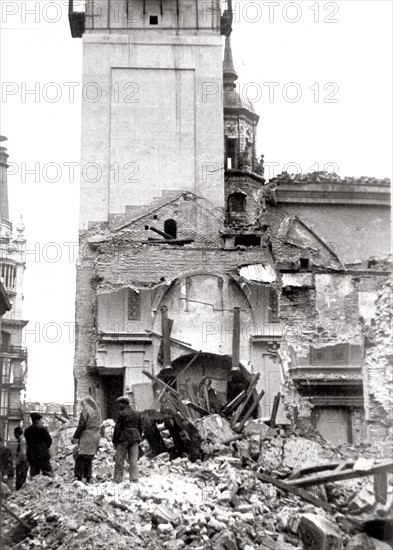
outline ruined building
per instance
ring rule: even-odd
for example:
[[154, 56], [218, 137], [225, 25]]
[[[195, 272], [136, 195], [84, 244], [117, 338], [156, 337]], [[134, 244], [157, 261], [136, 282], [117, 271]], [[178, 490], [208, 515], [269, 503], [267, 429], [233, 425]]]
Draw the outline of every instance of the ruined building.
[[[23, 411], [21, 401], [21, 392], [25, 389], [27, 370], [27, 350], [22, 345], [22, 331], [27, 323], [22, 317], [23, 285], [23, 277], [25, 266], [25, 250], [24, 227], [21, 221], [16, 228], [17, 236], [13, 237], [13, 226], [9, 218], [8, 190], [7, 179], [7, 149], [1, 145], [0, 150], [0, 273], [2, 288], [6, 293], [2, 298], [3, 305], [1, 309], [0, 372], [0, 435], [6, 440], [13, 437], [13, 430], [23, 419]], [[0, 136], [0, 142], [6, 141], [6, 137]]]
[[307, 427], [313, 425], [332, 442], [366, 441], [369, 436], [364, 370], [368, 335], [375, 325], [375, 301], [380, 285], [388, 278], [388, 264], [382, 258], [389, 252], [388, 227], [390, 189], [388, 181], [343, 178], [317, 173], [295, 178], [285, 174], [268, 182], [264, 179], [263, 158], [257, 161], [256, 136], [259, 117], [250, 103], [238, 93], [230, 43], [231, 8], [221, 14], [218, 0], [198, 3], [194, 0], [116, 0], [97, 0], [83, 4], [70, 1], [70, 23], [73, 37], [83, 37], [83, 86], [80, 257], [77, 276], [76, 318], [77, 332], [74, 373], [76, 401], [89, 394], [98, 400], [106, 417], [115, 415], [115, 398], [126, 392], [140, 410], [155, 407], [156, 389], [143, 370], [165, 378], [176, 375], [177, 390], [198, 391], [204, 385], [216, 392], [217, 407], [236, 395], [253, 373], [260, 373], [257, 390], [266, 390], [258, 414], [270, 416], [275, 396], [280, 393], [279, 420]]

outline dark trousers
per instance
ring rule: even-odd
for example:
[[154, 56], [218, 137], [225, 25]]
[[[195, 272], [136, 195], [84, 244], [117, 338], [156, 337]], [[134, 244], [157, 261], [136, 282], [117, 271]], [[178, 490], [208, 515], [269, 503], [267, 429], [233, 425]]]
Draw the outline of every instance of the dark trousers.
[[52, 477], [54, 476], [50, 461], [50, 459], [46, 459], [34, 460], [29, 459], [30, 469], [30, 476], [33, 477], [40, 474], [41, 473], [46, 476]]
[[135, 443], [118, 443], [116, 446], [115, 459], [114, 480], [116, 483], [120, 483], [123, 481], [124, 469], [124, 462], [127, 457], [129, 464], [129, 477], [130, 481], [137, 481], [139, 472], [138, 469], [139, 445], [136, 441]]
[[75, 477], [81, 481], [84, 476], [88, 482], [92, 476], [92, 471], [93, 455], [84, 455], [78, 454], [75, 463]]
[[26, 481], [27, 475], [27, 474], [29, 466], [26, 460], [25, 460], [15, 465], [17, 466], [15, 468], [16, 474], [16, 478], [15, 489], [18, 490], [22, 488]]

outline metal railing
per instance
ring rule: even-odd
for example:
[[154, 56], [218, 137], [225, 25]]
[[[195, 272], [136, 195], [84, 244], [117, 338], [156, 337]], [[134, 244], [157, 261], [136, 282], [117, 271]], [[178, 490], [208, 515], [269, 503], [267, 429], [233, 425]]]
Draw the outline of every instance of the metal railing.
[[26, 347], [3, 344], [1, 345], [0, 346], [0, 353], [3, 354], [7, 354], [17, 356], [17, 357], [25, 359], [26, 358], [28, 353]]

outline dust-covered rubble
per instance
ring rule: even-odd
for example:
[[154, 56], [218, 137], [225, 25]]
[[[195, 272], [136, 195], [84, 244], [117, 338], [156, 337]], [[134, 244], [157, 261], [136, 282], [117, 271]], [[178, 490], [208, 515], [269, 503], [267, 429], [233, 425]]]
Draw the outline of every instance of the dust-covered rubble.
[[[221, 550], [329, 550], [345, 548], [354, 550], [353, 537], [360, 537], [370, 545], [358, 547], [383, 549], [385, 544], [362, 533], [362, 522], [376, 513], [387, 515], [392, 506], [392, 491], [391, 480], [388, 490], [389, 500], [382, 514], [382, 505], [374, 502], [372, 480], [365, 478], [310, 488], [311, 492], [329, 504], [331, 511], [312, 505], [298, 496], [282, 490], [271, 483], [263, 483], [256, 477], [259, 472], [283, 478], [299, 468], [336, 460], [342, 456], [329, 445], [324, 446], [317, 440], [262, 427], [258, 433], [258, 421], [250, 421], [243, 438], [224, 445], [223, 437], [212, 453], [213, 436], [209, 431], [209, 456], [192, 463], [186, 455], [172, 460], [167, 452], [152, 459], [145, 455], [140, 458], [140, 479], [138, 483], [125, 482], [116, 485], [112, 480], [114, 450], [110, 442], [110, 424], [103, 435], [100, 448], [94, 462], [93, 483], [85, 484], [73, 479], [72, 445], [54, 460], [55, 478], [35, 477], [20, 492], [9, 495], [7, 502], [14, 512], [27, 519], [33, 528], [30, 533], [23, 532], [14, 519], [3, 514], [3, 548], [24, 550], [41, 548], [94, 550], [111, 546], [118, 549], [176, 549], [187, 548]], [[320, 541], [321, 547], [310, 544], [310, 535]]]

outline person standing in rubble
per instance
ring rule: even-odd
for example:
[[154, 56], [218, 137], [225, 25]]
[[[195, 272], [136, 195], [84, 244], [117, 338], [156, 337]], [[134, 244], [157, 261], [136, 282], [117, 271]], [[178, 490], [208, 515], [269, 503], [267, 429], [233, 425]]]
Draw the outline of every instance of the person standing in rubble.
[[52, 444], [52, 439], [48, 430], [43, 424], [41, 413], [34, 412], [30, 414], [32, 423], [25, 431], [24, 437], [25, 437], [27, 448], [26, 454], [30, 469], [30, 476], [33, 477], [41, 473], [46, 476], [52, 477], [54, 476], [50, 460], [50, 448]]
[[129, 473], [130, 481], [134, 482], [138, 481], [139, 471], [138, 472], [139, 443], [142, 439], [142, 434], [141, 415], [130, 406], [130, 399], [126, 396], [122, 396], [116, 400], [119, 408], [119, 414], [118, 419], [115, 425], [112, 441], [116, 449], [115, 458], [114, 481], [119, 484], [123, 481], [124, 467], [124, 461], [127, 456], [129, 464]]
[[84, 477], [87, 483], [91, 482], [94, 455], [97, 453], [100, 436], [100, 431], [101, 417], [99, 407], [92, 397], [88, 396], [81, 400], [81, 412], [78, 425], [73, 437], [73, 442], [77, 442], [78, 447], [74, 470], [76, 479], [82, 482]]
[[11, 450], [5, 446], [4, 441], [2, 437], [0, 437], [0, 482], [3, 482], [5, 476], [7, 476], [7, 485], [9, 485], [11, 481], [14, 477], [14, 469]]
[[20, 427], [16, 427], [14, 430], [14, 435], [18, 443], [16, 457], [16, 466], [15, 464], [16, 478], [15, 489], [18, 490], [22, 488], [26, 481], [28, 469], [27, 454], [26, 456], [27, 449], [26, 438], [25, 440], [23, 429]]

